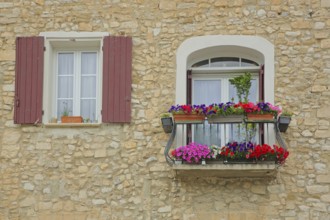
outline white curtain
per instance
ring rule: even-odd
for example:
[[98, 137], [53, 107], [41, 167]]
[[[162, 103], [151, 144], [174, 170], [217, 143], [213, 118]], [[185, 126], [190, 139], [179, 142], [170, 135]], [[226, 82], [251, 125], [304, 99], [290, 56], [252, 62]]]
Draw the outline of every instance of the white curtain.
[[67, 114], [72, 115], [73, 111], [73, 91], [74, 69], [74, 54], [72, 53], [59, 53], [58, 55], [57, 76], [57, 80], [58, 84], [57, 89], [57, 118], [59, 118], [65, 113], [69, 113]]
[[[194, 80], [193, 89], [193, 104], [204, 104], [208, 105], [214, 103], [220, 103], [222, 98], [221, 89], [221, 80]], [[211, 125], [206, 122], [202, 125], [193, 125], [194, 142], [210, 145], [215, 144], [220, 146], [221, 138], [221, 127], [218, 125]]]
[[81, 116], [85, 119], [89, 120], [91, 122], [95, 122], [96, 118], [96, 83], [97, 61], [97, 56], [96, 52], [83, 52], [81, 55], [81, 97], [80, 102]]

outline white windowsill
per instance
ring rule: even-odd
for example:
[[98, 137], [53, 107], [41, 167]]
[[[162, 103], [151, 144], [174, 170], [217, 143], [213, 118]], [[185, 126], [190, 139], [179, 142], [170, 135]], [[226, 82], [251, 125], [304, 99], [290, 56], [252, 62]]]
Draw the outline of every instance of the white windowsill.
[[48, 123], [44, 124], [44, 127], [55, 128], [73, 128], [71, 127], [78, 128], [94, 128], [101, 127], [101, 123]]

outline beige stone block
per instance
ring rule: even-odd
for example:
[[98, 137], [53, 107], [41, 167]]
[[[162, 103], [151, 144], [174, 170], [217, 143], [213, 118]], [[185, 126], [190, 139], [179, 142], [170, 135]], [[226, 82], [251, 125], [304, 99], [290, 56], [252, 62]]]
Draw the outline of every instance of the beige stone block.
[[271, 0], [271, 5], [280, 5], [282, 2], [282, 0]]
[[15, 59], [15, 51], [13, 50], [6, 50], [4, 51], [0, 51], [0, 60], [3, 61], [14, 61]]
[[228, 0], [218, 0], [213, 4], [216, 6], [228, 6]]
[[253, 193], [260, 194], [266, 194], [266, 186], [258, 185], [253, 185], [251, 188], [251, 190]]
[[136, 142], [132, 141], [129, 141], [124, 143], [124, 147], [127, 149], [135, 149], [137, 146]]
[[79, 30], [82, 31], [92, 31], [92, 25], [89, 23], [85, 23], [81, 22], [83, 23], [79, 23]]
[[3, 134], [2, 143], [4, 145], [13, 145], [18, 143], [21, 136], [21, 133], [17, 130], [5, 130]]
[[317, 110], [317, 117], [320, 118], [330, 118], [330, 110], [329, 112], [330, 107], [328, 106], [329, 107], [324, 107]]
[[311, 126], [316, 126], [317, 124], [317, 119], [315, 118], [305, 118], [304, 121], [304, 125]]
[[299, 29], [306, 29], [311, 28], [311, 23], [308, 21], [303, 20], [299, 20], [291, 23], [292, 28]]
[[35, 0], [36, 4], [40, 5], [44, 5], [44, 0]]
[[330, 48], [330, 39], [325, 39], [321, 40], [321, 48], [325, 49]]
[[317, 185], [314, 185], [310, 186], [306, 186], [307, 192], [310, 194], [328, 193], [329, 191], [329, 186]]
[[323, 195], [320, 197], [321, 201], [327, 202], [330, 203], [330, 194], [326, 194], [324, 195]]
[[51, 148], [51, 144], [49, 143], [39, 142], [41, 143], [37, 143], [36, 145], [36, 149], [41, 150], [50, 150]]
[[330, 0], [321, 0], [321, 7], [330, 7]]
[[102, 158], [107, 156], [107, 151], [104, 147], [103, 149], [99, 149], [95, 150], [95, 152], [94, 157], [97, 158]]
[[317, 182], [320, 183], [330, 183], [330, 175], [318, 175], [316, 178]]
[[175, 1], [161, 0], [159, 4], [159, 8], [162, 10], [172, 10], [176, 9], [176, 3]]
[[330, 130], [329, 129], [327, 130], [317, 130], [315, 133], [315, 138], [326, 138], [330, 137]]
[[319, 92], [323, 92], [327, 90], [327, 87], [326, 86], [316, 85], [312, 87], [312, 92], [316, 93]]

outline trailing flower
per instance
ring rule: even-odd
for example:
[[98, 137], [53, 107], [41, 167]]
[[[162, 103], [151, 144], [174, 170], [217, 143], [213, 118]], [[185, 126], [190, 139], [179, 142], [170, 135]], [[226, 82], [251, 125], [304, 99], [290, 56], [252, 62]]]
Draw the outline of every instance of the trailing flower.
[[197, 163], [201, 161], [202, 159], [211, 158], [212, 154], [212, 152], [210, 148], [206, 145], [204, 145], [196, 143], [191, 143], [185, 146], [181, 146], [173, 150], [172, 149], [171, 155], [176, 159], [185, 161], [189, 163]]
[[268, 102], [260, 102], [255, 104], [251, 102], [247, 102], [249, 103], [238, 103], [244, 110], [245, 113], [264, 114], [268, 114], [270, 113], [274, 115], [275, 116], [279, 115], [282, 111], [279, 106], [275, 106]]
[[184, 114], [188, 115], [192, 114], [201, 115], [205, 115], [206, 113], [207, 108], [206, 107], [204, 104], [200, 105], [191, 105], [187, 104], [189, 105], [175, 105], [171, 106], [171, 107], [168, 111], [169, 113], [176, 114]]
[[209, 105], [207, 108], [206, 115], [209, 117], [217, 116], [221, 115], [225, 116], [226, 115], [239, 115], [244, 114], [244, 110], [241, 105], [233, 103], [234, 102], [228, 102], [226, 103], [222, 103]]

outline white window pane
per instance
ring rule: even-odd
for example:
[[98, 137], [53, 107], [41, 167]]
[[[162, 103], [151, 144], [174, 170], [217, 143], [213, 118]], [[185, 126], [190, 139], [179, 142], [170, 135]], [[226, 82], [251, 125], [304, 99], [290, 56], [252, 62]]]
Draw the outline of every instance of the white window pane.
[[97, 56], [96, 52], [83, 52], [81, 55], [81, 74], [84, 75], [88, 74], [91, 75], [96, 75], [97, 63]]
[[82, 76], [81, 81], [81, 97], [84, 98], [95, 98], [96, 96], [96, 76]]
[[58, 92], [58, 98], [72, 98], [73, 96], [73, 76], [58, 76], [58, 88], [57, 86]]
[[[251, 82], [251, 86], [248, 98], [249, 102], [257, 103], [255, 102], [259, 101], [258, 99], [258, 93], [257, 95], [258, 87], [257, 89], [258, 84], [256, 79], [252, 79]], [[236, 88], [231, 84], [229, 84], [229, 98], [230, 102], [233, 98], [234, 101], [233, 102], [237, 103], [239, 101], [237, 95]], [[242, 101], [244, 101], [243, 99]]]
[[81, 101], [81, 116], [82, 116], [84, 120], [89, 119], [90, 122], [95, 122], [96, 120], [96, 100], [94, 99], [84, 99], [82, 100]]
[[74, 67], [74, 54], [72, 53], [59, 53], [58, 56], [58, 75], [73, 75]]
[[221, 80], [194, 80], [193, 91], [194, 98], [193, 103], [194, 104], [206, 104], [206, 105], [214, 103], [220, 103], [221, 101]]
[[57, 116], [59, 120], [63, 114], [68, 113], [68, 115], [72, 115], [73, 109], [73, 104], [72, 100], [63, 99], [59, 99], [57, 102]]
[[[214, 103], [221, 103], [221, 80], [194, 80], [193, 92], [194, 96], [193, 104], [204, 104], [208, 105]], [[194, 142], [210, 145], [215, 144], [219, 145], [221, 140], [221, 128], [217, 125], [209, 125], [206, 121], [204, 125], [197, 125], [193, 127], [194, 137]]]
[[235, 57], [219, 57], [217, 58], [212, 58], [211, 61], [211, 67], [239, 67], [240, 63], [239, 62], [239, 58]]

